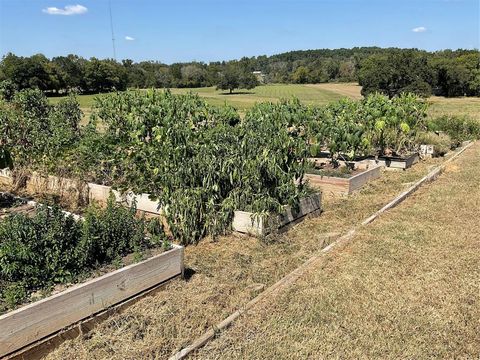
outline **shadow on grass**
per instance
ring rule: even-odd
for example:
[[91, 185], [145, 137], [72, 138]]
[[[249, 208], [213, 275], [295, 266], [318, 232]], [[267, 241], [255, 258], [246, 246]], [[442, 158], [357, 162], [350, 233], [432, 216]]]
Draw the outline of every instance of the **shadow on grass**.
[[188, 282], [196, 272], [194, 269], [190, 268], [185, 268], [184, 271], [184, 280]]
[[227, 92], [223, 92], [219, 94], [222, 95], [226, 95], [224, 96], [233, 95], [254, 95], [255, 93], [256, 92], [248, 91], [235, 91], [231, 93]]

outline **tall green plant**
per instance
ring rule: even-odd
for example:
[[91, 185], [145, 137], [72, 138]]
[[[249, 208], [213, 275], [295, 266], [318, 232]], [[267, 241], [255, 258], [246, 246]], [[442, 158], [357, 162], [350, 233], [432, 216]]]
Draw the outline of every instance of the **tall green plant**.
[[236, 111], [230, 107], [215, 108], [196, 95], [173, 95], [169, 92], [150, 91], [121, 93], [102, 97], [96, 108], [94, 116], [107, 125], [106, 136], [116, 147], [113, 171], [114, 182], [121, 188], [131, 190], [137, 193], [147, 192], [160, 202], [172, 233], [179, 240], [184, 243], [196, 242], [205, 235], [218, 235], [228, 229], [235, 209], [249, 209], [256, 212], [279, 211], [282, 205], [298, 203], [303, 190], [303, 167], [307, 149], [304, 125], [308, 116], [308, 109], [296, 101], [259, 105], [246, 114], [245, 119], [241, 121]]
[[362, 115], [368, 131], [366, 135], [370, 140], [378, 155], [405, 155], [414, 150], [415, 144], [415, 138], [418, 133], [426, 130], [427, 120], [427, 103], [422, 99], [413, 94], [405, 93], [397, 97], [390, 99], [385, 96], [378, 94], [374, 94], [370, 95], [362, 101]]

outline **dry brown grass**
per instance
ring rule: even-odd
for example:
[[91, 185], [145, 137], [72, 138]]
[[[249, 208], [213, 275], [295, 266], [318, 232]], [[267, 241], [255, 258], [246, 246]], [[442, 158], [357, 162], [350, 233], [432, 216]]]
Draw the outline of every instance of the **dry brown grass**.
[[205, 240], [196, 246], [186, 248], [186, 260], [187, 274], [193, 274], [188, 281], [176, 280], [154, 295], [146, 297], [124, 311], [111, 317], [86, 336], [65, 343], [47, 358], [52, 359], [78, 358], [83, 359], [119, 359], [164, 358], [190, 343], [193, 339], [246, 303], [261, 291], [297, 267], [313, 254], [331, 241], [334, 235], [345, 231], [381, 207], [400, 191], [425, 174], [430, 167], [441, 160], [432, 160], [419, 164], [408, 172], [386, 172], [380, 179], [369, 184], [359, 193], [347, 198], [327, 200], [324, 213], [319, 217], [306, 220], [278, 238], [268, 243], [249, 237], [233, 235], [219, 238], [216, 242]]
[[341, 95], [355, 99], [362, 99], [361, 91], [362, 87], [357, 83], [323, 83], [319, 84], [308, 84], [304, 86], [317, 88], [325, 90], [334, 92]]
[[445, 115], [452, 115], [467, 116], [480, 121], [480, 97], [469, 97], [449, 98], [433, 96], [428, 99], [429, 104], [430, 102], [429, 115], [435, 117]]
[[250, 359], [387, 358], [478, 358], [480, 351], [480, 183], [480, 144], [476, 144], [447, 168], [447, 172], [434, 183], [421, 189], [402, 204], [370, 225], [360, 230], [350, 244], [328, 255], [320, 269], [316, 268], [277, 298], [260, 304], [245, 315], [232, 327], [193, 357], [205, 359]]

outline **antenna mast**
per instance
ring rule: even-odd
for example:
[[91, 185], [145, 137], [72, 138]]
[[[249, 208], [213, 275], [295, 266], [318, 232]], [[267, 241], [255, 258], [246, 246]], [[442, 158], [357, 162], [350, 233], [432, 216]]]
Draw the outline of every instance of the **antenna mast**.
[[110, 23], [112, 40], [113, 54], [115, 62], [116, 60], [116, 55], [115, 40], [113, 26], [112, 12], [111, 5], [111, 0], [109, 0], [109, 5]]

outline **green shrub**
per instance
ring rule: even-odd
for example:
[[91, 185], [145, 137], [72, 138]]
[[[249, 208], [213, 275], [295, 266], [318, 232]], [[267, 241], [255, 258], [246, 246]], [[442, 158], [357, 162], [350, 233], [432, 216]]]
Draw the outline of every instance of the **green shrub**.
[[166, 249], [170, 249], [162, 226], [156, 225], [149, 225], [150, 237], [146, 237], [146, 224], [143, 218], [137, 219], [135, 215], [135, 208], [126, 208], [116, 203], [111, 196], [106, 208], [91, 207], [87, 209], [84, 221], [75, 221], [72, 216], [67, 216], [56, 206], [39, 206], [31, 217], [20, 213], [8, 216], [0, 222], [0, 302], [9, 307], [24, 300], [28, 293], [54, 284], [74, 281], [80, 274], [104, 264], [119, 261], [124, 256], [133, 252], [137, 254], [148, 247], [162, 245]]
[[0, 98], [4, 99], [6, 101], [11, 101], [18, 89], [17, 85], [12, 81], [10, 80], [4, 80], [0, 82]]
[[418, 134], [416, 141], [418, 145], [426, 144], [427, 145], [433, 145], [434, 149], [434, 156], [442, 156], [446, 154], [452, 147], [452, 139], [446, 134], [441, 133], [439, 134], [432, 132], [422, 132]]
[[[24, 281], [15, 282], [0, 288], [1, 293], [0, 300], [0, 313], [10, 308], [14, 308], [18, 304], [26, 300], [28, 296], [27, 286]], [[6, 303], [3, 305], [2, 307], [2, 303]]]
[[29, 285], [33, 287], [43, 286], [55, 282], [63, 282], [71, 279], [81, 265], [78, 260], [78, 256], [81, 252], [78, 247], [80, 235], [80, 227], [71, 216], [65, 216], [58, 207], [39, 206], [34, 217], [29, 217], [22, 214], [11, 215], [0, 222], [0, 274], [4, 280], [14, 282], [28, 279]]
[[452, 141], [454, 141], [457, 145], [464, 141], [478, 139], [480, 138], [480, 122], [467, 116], [443, 115], [445, 116], [438, 117], [429, 121], [428, 125], [429, 131], [442, 131], [451, 137]]
[[415, 146], [415, 139], [418, 132], [425, 131], [427, 127], [426, 116], [427, 118], [427, 103], [422, 99], [412, 94], [404, 93], [397, 97], [389, 99], [385, 96], [377, 94], [370, 95], [362, 101], [362, 117], [368, 129], [365, 133], [365, 136], [375, 150], [375, 154], [382, 155], [405, 155], [413, 151]]
[[126, 208], [121, 206], [116, 203], [114, 197], [110, 196], [107, 203], [107, 207], [103, 209], [96, 206], [90, 206], [84, 215], [84, 220], [81, 224], [81, 236], [80, 245], [82, 262], [84, 266], [91, 267], [110, 262], [135, 250], [140, 250], [147, 247], [148, 243], [145, 239], [145, 228], [144, 221], [135, 217], [136, 208]]
[[36, 170], [44, 166], [49, 170], [57, 169], [59, 165], [59, 160], [63, 156], [64, 152], [74, 146], [79, 137], [79, 123], [81, 116], [78, 102], [73, 96], [63, 100], [58, 104], [54, 106], [49, 105], [48, 101], [44, 94], [39, 90], [26, 89], [16, 93], [10, 102], [0, 101], [0, 146], [8, 149], [16, 164], [26, 166], [31, 170]]

